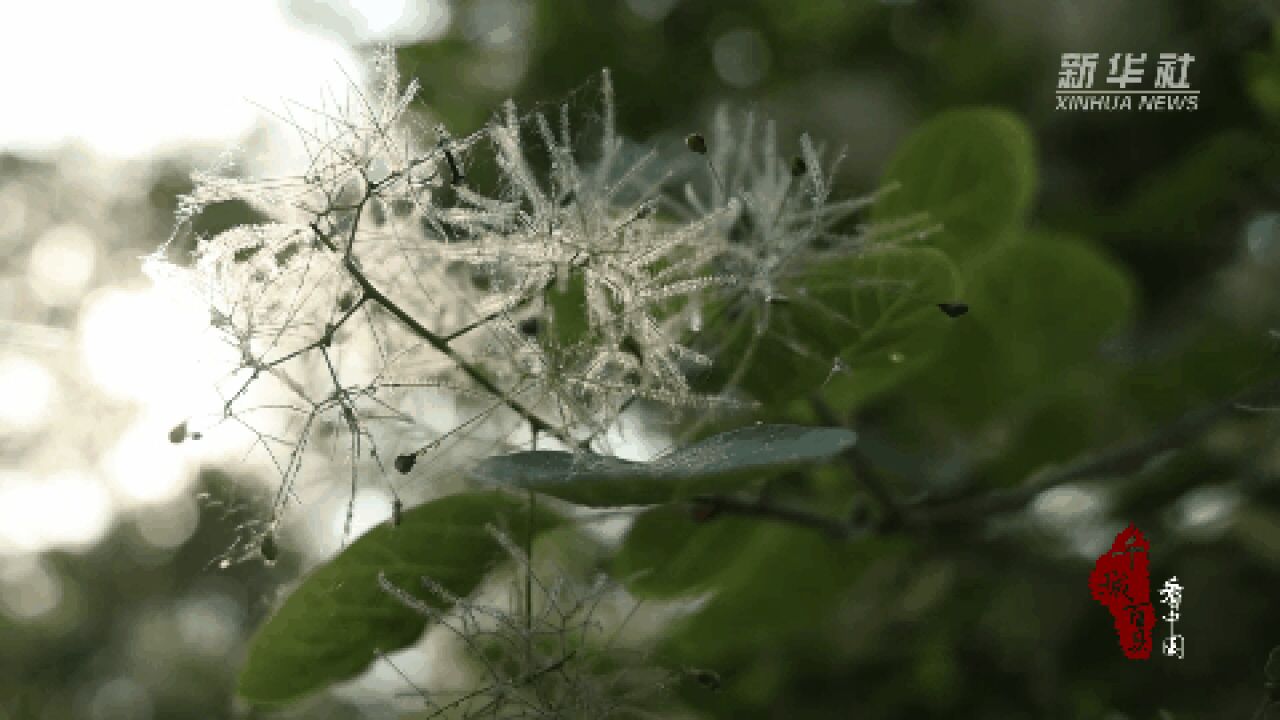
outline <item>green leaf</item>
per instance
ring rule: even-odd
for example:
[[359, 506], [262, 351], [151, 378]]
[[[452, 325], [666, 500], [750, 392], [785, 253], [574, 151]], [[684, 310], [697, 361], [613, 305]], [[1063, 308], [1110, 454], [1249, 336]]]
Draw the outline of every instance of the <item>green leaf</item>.
[[[814, 267], [796, 284], [804, 290], [785, 304], [771, 305], [766, 332], [757, 334], [753, 320], [739, 323], [729, 344], [718, 356], [748, 363], [737, 383], [756, 399], [771, 405], [783, 405], [818, 391], [834, 393], [841, 407], [848, 407], [887, 390], [925, 364], [945, 338], [954, 321], [939, 310], [936, 304], [960, 299], [956, 269], [944, 253], [932, 248], [889, 247]], [[726, 380], [733, 367], [719, 369]]]
[[[824, 391], [838, 398], [837, 407], [852, 408], [862, 404], [867, 398], [888, 390], [928, 363], [958, 320], [948, 317], [939, 309], [938, 304], [962, 299], [958, 277], [954, 266], [944, 253], [932, 248], [897, 248], [876, 252], [858, 259], [852, 265], [853, 276], [869, 280], [847, 290], [848, 317], [857, 328], [847, 335], [839, 354], [846, 370], [830, 374]], [[830, 286], [839, 282], [840, 267], [826, 266], [814, 275], [815, 284], [822, 288], [824, 281]]]
[[869, 537], [854, 543], [835, 542], [809, 529], [775, 524], [762, 524], [742, 540], [745, 546], [714, 579], [715, 595], [697, 612], [675, 623], [666, 644], [672, 655], [692, 664], [714, 664], [735, 653], [757, 654], [769, 651], [784, 639], [822, 631], [829, 616], [848, 595], [850, 585], [875, 563], [897, 563], [909, 549], [906, 539]]
[[716, 435], [649, 462], [636, 462], [590, 453], [572, 453], [560, 451], [529, 451], [488, 458], [472, 470], [475, 479], [492, 485], [525, 487], [578, 504], [599, 507], [656, 504], [692, 494], [732, 488], [759, 477], [759, 471], [824, 460], [853, 445], [856, 435], [847, 429], [777, 425], [755, 425]]
[[669, 504], [653, 508], [639, 515], [632, 525], [612, 562], [612, 575], [625, 583], [629, 591], [637, 597], [662, 598], [689, 594], [711, 589], [722, 571], [747, 547], [751, 532], [762, 526], [758, 519], [737, 517], [718, 517], [702, 523], [695, 523], [684, 504]]
[[1120, 332], [1133, 318], [1136, 292], [1125, 270], [1088, 244], [1068, 237], [1034, 234], [1000, 246], [971, 265], [966, 296], [970, 309], [930, 368], [913, 382], [913, 393], [922, 400], [935, 404], [938, 412], [966, 428], [991, 417], [995, 413], [1020, 403], [1025, 406], [1029, 396], [1048, 392], [1044, 380], [1064, 372], [1088, 367], [1098, 356], [1102, 342]]
[[[495, 493], [471, 493], [448, 496], [405, 512], [398, 528], [383, 524], [362, 536], [333, 559], [310, 574], [253, 637], [237, 693], [254, 703], [284, 703], [361, 673], [376, 657], [376, 650], [390, 652], [410, 645], [422, 635], [428, 620], [379, 587], [379, 574], [432, 607], [447, 611], [442, 600], [424, 591], [421, 578], [428, 577], [459, 597], [472, 593], [493, 566], [507, 555], [485, 527], [490, 524], [522, 539], [528, 530], [529, 508], [521, 500]], [[540, 507], [533, 521], [536, 534], [558, 525], [561, 519]]]
[[1078, 362], [1096, 353], [1101, 342], [1117, 333], [1132, 320], [1136, 294], [1132, 281], [1121, 267], [1088, 244], [1069, 237], [1037, 234], [1003, 247], [975, 267], [968, 292], [973, 316], [988, 324], [1011, 362], [1009, 370], [1028, 383], [1041, 380], [1050, 372]]
[[1023, 120], [1008, 112], [991, 108], [969, 108], [949, 111], [934, 118], [913, 133], [890, 161], [883, 180], [886, 184], [898, 182], [898, 188], [874, 206], [873, 221], [889, 221], [922, 212], [943, 225], [945, 234], [938, 245], [956, 259], [967, 259], [988, 246], [1022, 222], [1035, 191], [1036, 172], [1033, 139]]
[[569, 351], [579, 342], [590, 333], [585, 284], [585, 277], [581, 271], [573, 271], [568, 276], [566, 285], [562, 290], [557, 282], [552, 282], [550, 287], [544, 292], [552, 323], [553, 336], [556, 347]]

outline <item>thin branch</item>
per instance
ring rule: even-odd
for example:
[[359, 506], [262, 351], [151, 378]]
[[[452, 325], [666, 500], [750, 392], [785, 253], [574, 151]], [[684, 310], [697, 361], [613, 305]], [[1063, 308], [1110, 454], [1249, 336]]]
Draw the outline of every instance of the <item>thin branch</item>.
[[[1014, 489], [990, 491], [974, 497], [932, 504], [925, 502], [911, 504], [910, 523], [924, 528], [981, 522], [997, 514], [1020, 510], [1038, 494], [1058, 485], [1082, 478], [1114, 477], [1135, 472], [1162, 453], [1180, 448], [1221, 418], [1280, 389], [1280, 381], [1271, 380], [1252, 387], [1218, 403], [1186, 413], [1171, 424], [1139, 440], [1083, 456], [1064, 465], [1050, 466], [1031, 474], [1022, 485]], [[863, 536], [869, 529], [822, 513], [776, 505], [760, 500], [747, 500], [726, 496], [705, 495], [695, 498], [693, 508], [709, 519], [721, 514], [754, 517], [818, 530], [836, 539], [848, 540]], [[859, 474], [869, 488], [880, 487], [875, 477]], [[875, 530], [884, 533], [894, 528], [882, 525]]]
[[1141, 439], [1080, 457], [1064, 465], [1049, 466], [1032, 474], [1018, 487], [1006, 490], [992, 491], [973, 498], [966, 498], [918, 508], [917, 512], [929, 524], [952, 524], [978, 521], [993, 513], [1020, 509], [1041, 492], [1065, 483], [1082, 478], [1116, 477], [1138, 471], [1154, 458], [1162, 453], [1180, 448], [1218, 420], [1243, 405], [1248, 405], [1280, 388], [1277, 380], [1269, 380], [1212, 405], [1188, 412], [1169, 425]]
[[[433, 332], [388, 297], [369, 280], [353, 257], [354, 240], [364, 204], [369, 198], [373, 187], [367, 187], [364, 201], [358, 204], [349, 233], [349, 237], [343, 260], [344, 267], [362, 290], [364, 299], [371, 300], [389, 312], [416, 336], [438, 351], [445, 355], [470, 379], [493, 396], [499, 399], [537, 431], [548, 432], [570, 446], [582, 448], [583, 444], [575, 440], [565, 431], [548, 423], [517, 400], [508, 396], [477, 368], [463, 357], [449, 344], [448, 339]], [[330, 238], [320, 231], [316, 224], [311, 225], [319, 240], [333, 250], [337, 249]]]
[[710, 517], [720, 514], [755, 517], [818, 530], [835, 539], [844, 540], [853, 538], [859, 531], [852, 524], [841, 521], [823, 514], [801, 509], [781, 506], [758, 500], [745, 500], [729, 496], [703, 495], [692, 500], [694, 509], [705, 513]]
[[[894, 496], [888, 485], [865, 456], [857, 447], [856, 444], [841, 453], [841, 457], [870, 494], [875, 498], [883, 513], [882, 530], [889, 530], [911, 524], [912, 519], [908, 511]], [[823, 423], [830, 426], [842, 426], [832, 408], [822, 398], [815, 396], [810, 399], [811, 408]]]

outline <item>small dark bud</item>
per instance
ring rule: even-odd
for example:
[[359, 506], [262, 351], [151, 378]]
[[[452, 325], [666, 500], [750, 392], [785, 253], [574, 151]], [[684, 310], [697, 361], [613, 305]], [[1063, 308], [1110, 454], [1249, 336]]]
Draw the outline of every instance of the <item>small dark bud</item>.
[[694, 669], [690, 671], [690, 676], [702, 687], [712, 691], [717, 691], [721, 689], [722, 683], [720, 676], [713, 671], [702, 669]]
[[292, 242], [274, 254], [275, 261], [278, 266], [285, 266], [298, 252], [301, 245], [297, 242]]
[[792, 177], [797, 178], [804, 176], [808, 170], [806, 162], [802, 156], [795, 156], [791, 163], [790, 170]]
[[627, 335], [622, 340], [618, 346], [621, 351], [629, 353], [642, 363], [644, 358], [644, 353], [639, 343], [631, 335]]
[[187, 438], [187, 424], [185, 420], [171, 429], [168, 435], [169, 441], [175, 444], [181, 443]]
[[691, 503], [690, 512], [691, 519], [696, 523], [704, 523], [710, 521], [720, 514], [721, 508], [714, 503], [707, 500], [696, 500]]
[[705, 155], [708, 150], [706, 141], [703, 135], [698, 133], [688, 134], [685, 140], [687, 146], [690, 151], [698, 154]]
[[403, 474], [409, 473], [413, 468], [416, 463], [417, 457], [416, 453], [406, 453], [396, 457], [394, 461], [394, 466], [396, 470]]
[[525, 318], [518, 323], [518, 331], [527, 337], [534, 337], [538, 335], [541, 329], [540, 319], [537, 316]]
[[964, 315], [969, 311], [969, 307], [966, 303], [958, 302], [947, 302], [937, 304], [940, 310], [949, 317], [956, 318]]
[[263, 245], [260, 243], [258, 244], [238, 249], [233, 254], [233, 261], [237, 263], [243, 263], [248, 261], [262, 249]]
[[272, 533], [267, 533], [261, 541], [259, 550], [264, 560], [270, 563], [275, 562], [278, 557], [279, 549]]

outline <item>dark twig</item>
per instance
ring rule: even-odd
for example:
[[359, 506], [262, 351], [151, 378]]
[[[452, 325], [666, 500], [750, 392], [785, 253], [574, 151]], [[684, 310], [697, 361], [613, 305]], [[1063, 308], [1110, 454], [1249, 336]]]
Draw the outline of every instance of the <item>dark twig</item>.
[[[1177, 449], [1233, 410], [1252, 405], [1280, 389], [1280, 381], [1271, 380], [1241, 392], [1228, 399], [1187, 413], [1171, 424], [1139, 440], [1081, 457], [1064, 465], [1050, 466], [1030, 475], [1022, 485], [1014, 489], [988, 492], [975, 497], [930, 504], [925, 502], [911, 504], [910, 522], [898, 527], [932, 527], [980, 522], [996, 514], [1020, 510], [1038, 494], [1052, 487], [1081, 478], [1115, 477], [1137, 471], [1161, 453]], [[707, 519], [720, 515], [749, 516], [819, 530], [836, 539], [853, 539], [865, 534], [866, 528], [817, 512], [774, 505], [764, 500], [747, 500], [726, 496], [704, 495], [694, 499], [695, 514]], [[862, 473], [860, 477], [872, 494], [892, 500], [887, 490], [875, 476]], [[819, 414], [828, 422], [834, 417], [827, 408]], [[882, 533], [894, 528], [883, 524], [875, 530]], [[887, 511], [895, 505], [883, 504]]]
[[[883, 512], [882, 530], [890, 530], [911, 524], [911, 518], [905, 508], [894, 496], [885, 480], [855, 444], [841, 454], [842, 459], [851, 467], [858, 480], [875, 499]], [[832, 408], [822, 398], [815, 396], [810, 399], [811, 407], [822, 423], [831, 426], [842, 426]]]
[[[375, 286], [364, 273], [353, 254], [356, 233], [364, 206], [372, 195], [375, 187], [368, 183], [364, 197], [355, 209], [342, 262], [348, 273], [362, 290], [362, 300], [372, 301], [386, 310], [411, 332], [436, 350], [446, 355], [470, 379], [494, 397], [499, 399], [537, 431], [548, 432], [567, 444], [576, 447], [584, 446], [561, 429], [545, 421], [517, 400], [507, 395], [477, 368], [458, 353], [450, 344], [446, 337], [436, 334], [407, 312]], [[313, 224], [312, 228], [320, 241], [332, 250], [338, 249], [330, 237]]]
[[949, 501], [916, 509], [927, 523], [935, 525], [956, 524], [978, 521], [993, 513], [1019, 509], [1043, 491], [1077, 479], [1114, 477], [1136, 472], [1158, 455], [1181, 447], [1212, 424], [1242, 405], [1249, 405], [1280, 388], [1280, 383], [1270, 380], [1212, 405], [1188, 412], [1169, 425], [1141, 439], [1080, 457], [1063, 465], [1049, 466], [1032, 474], [1017, 488], [989, 492], [976, 497]]
[[851, 538], [858, 532], [852, 525], [820, 513], [794, 508], [785, 507], [758, 500], [745, 500], [729, 496], [703, 495], [694, 499], [695, 506], [713, 516], [718, 514], [756, 517], [814, 529], [825, 533], [833, 538], [842, 540]]

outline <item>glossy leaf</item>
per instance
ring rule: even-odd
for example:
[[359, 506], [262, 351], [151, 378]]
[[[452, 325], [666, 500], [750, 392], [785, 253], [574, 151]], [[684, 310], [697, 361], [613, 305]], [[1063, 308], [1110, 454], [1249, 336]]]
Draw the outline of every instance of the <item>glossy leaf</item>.
[[637, 517], [613, 560], [612, 574], [626, 584], [628, 590], [637, 597], [663, 598], [690, 594], [713, 589], [720, 575], [746, 547], [752, 532], [762, 527], [759, 519], [734, 517], [715, 517], [703, 522], [696, 522], [687, 506], [682, 503], [665, 505], [650, 509]]
[[[495, 493], [472, 493], [449, 496], [404, 512], [398, 527], [383, 524], [367, 533], [308, 576], [254, 636], [239, 681], [238, 694], [255, 703], [284, 703], [361, 673], [376, 657], [376, 651], [389, 652], [408, 646], [421, 636], [429, 620], [383, 590], [377, 580], [382, 572], [390, 582], [442, 611], [441, 600], [424, 591], [421, 578], [428, 577], [460, 597], [471, 593], [493, 567], [507, 556], [485, 526], [491, 524], [520, 539], [526, 535], [529, 510], [521, 500]], [[541, 507], [533, 520], [537, 534], [558, 525], [559, 518]]]
[[873, 219], [889, 221], [923, 212], [946, 229], [937, 244], [955, 258], [968, 258], [986, 248], [1023, 221], [1034, 193], [1036, 173], [1033, 140], [1024, 122], [1010, 112], [989, 108], [967, 108], [942, 113], [914, 132], [893, 157], [883, 179], [885, 184], [896, 183], [898, 187], [876, 206]]
[[956, 270], [944, 253], [932, 248], [890, 247], [814, 267], [801, 281], [804, 291], [785, 303], [769, 306], [765, 331], [758, 333], [753, 318], [740, 322], [729, 345], [719, 356], [726, 359], [723, 375], [737, 371], [732, 362], [747, 362], [736, 382], [753, 397], [770, 405], [782, 405], [815, 392], [835, 392], [841, 406], [849, 406], [889, 389], [925, 363], [937, 348], [941, 347], [954, 322], [938, 310], [938, 303], [953, 300], [961, 293]]
[[578, 504], [600, 507], [655, 504], [696, 493], [738, 487], [759, 477], [759, 471], [822, 461], [853, 445], [856, 435], [847, 429], [780, 425], [755, 425], [716, 435], [649, 462], [635, 462], [596, 454], [555, 451], [529, 451], [493, 457], [479, 463], [473, 471], [474, 477], [486, 484], [527, 488]]

